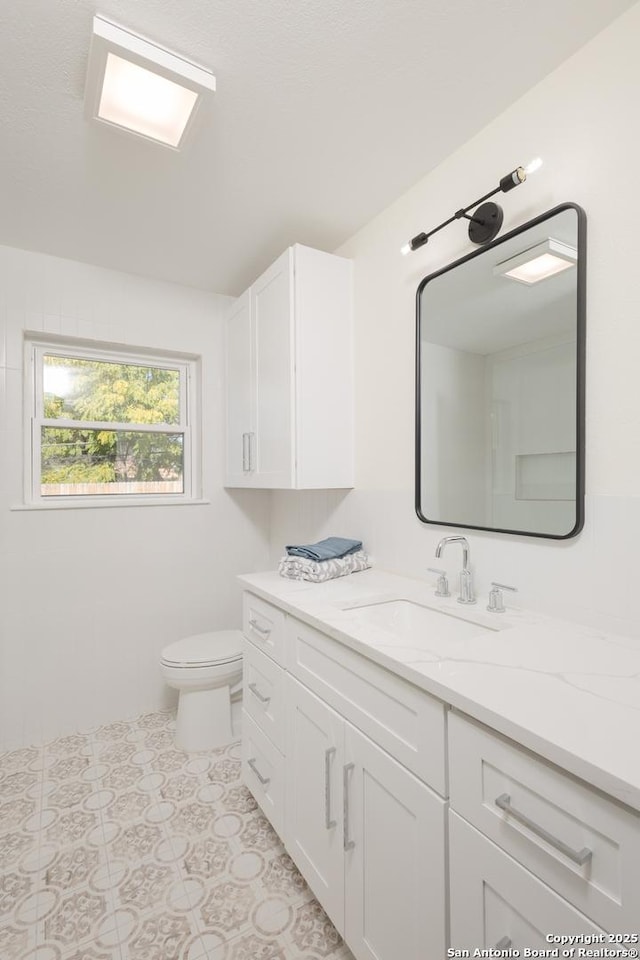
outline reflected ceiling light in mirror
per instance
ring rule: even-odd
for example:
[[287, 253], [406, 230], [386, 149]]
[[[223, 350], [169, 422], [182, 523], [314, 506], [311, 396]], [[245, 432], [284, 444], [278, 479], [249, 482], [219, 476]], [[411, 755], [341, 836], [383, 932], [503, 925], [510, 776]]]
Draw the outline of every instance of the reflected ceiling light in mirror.
[[[421, 232], [401, 247], [401, 254], [407, 255], [425, 245], [431, 236], [458, 219], [466, 219], [470, 221], [468, 234], [471, 241], [476, 244], [481, 245], [491, 242], [497, 235], [503, 223], [503, 210], [497, 203], [487, 201], [498, 192], [508, 192], [525, 181], [527, 177], [542, 166], [542, 159], [538, 157], [526, 164], [518, 167], [500, 179], [498, 187], [458, 211], [448, 219], [427, 233]], [[473, 215], [469, 215], [469, 210], [474, 210]]]
[[577, 259], [577, 251], [574, 247], [552, 238], [548, 238], [525, 251], [494, 266], [493, 271], [494, 276], [502, 276], [524, 284], [531, 285], [560, 273], [576, 265]]
[[88, 117], [175, 149], [180, 149], [202, 98], [217, 88], [215, 78], [211, 72], [188, 61], [97, 16], [94, 20], [85, 93], [85, 113]]

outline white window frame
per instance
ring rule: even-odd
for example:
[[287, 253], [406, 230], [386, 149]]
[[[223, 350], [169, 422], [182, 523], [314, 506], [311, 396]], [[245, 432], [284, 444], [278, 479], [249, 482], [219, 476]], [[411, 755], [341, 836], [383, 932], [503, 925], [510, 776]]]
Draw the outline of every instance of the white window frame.
[[[27, 506], [57, 508], [176, 504], [181, 503], [201, 503], [200, 448], [199, 426], [200, 414], [199, 387], [200, 358], [192, 355], [174, 352], [154, 351], [126, 345], [103, 344], [53, 336], [45, 338], [26, 336], [25, 341], [25, 377], [26, 391], [25, 414], [25, 501]], [[41, 436], [43, 427], [96, 429], [120, 432], [183, 434], [183, 492], [177, 493], [67, 494], [43, 495], [41, 491]], [[44, 417], [43, 356], [55, 356], [175, 370], [179, 372], [179, 398], [180, 422], [171, 424], [161, 423], [148, 424], [50, 419]]]

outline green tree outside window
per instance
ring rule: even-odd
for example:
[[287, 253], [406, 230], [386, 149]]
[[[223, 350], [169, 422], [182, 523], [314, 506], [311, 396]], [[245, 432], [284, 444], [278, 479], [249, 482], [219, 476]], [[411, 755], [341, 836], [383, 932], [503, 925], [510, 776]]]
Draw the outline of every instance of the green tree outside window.
[[[132, 482], [174, 480], [183, 478], [183, 433], [135, 431], [135, 425], [180, 424], [180, 372], [175, 369], [48, 355], [43, 358], [44, 419], [74, 421], [73, 426], [43, 426], [41, 440], [41, 480], [42, 484]], [[95, 424], [122, 424], [122, 430], [98, 428]], [[92, 427], [83, 428], [78, 424], [83, 421], [92, 422]]]

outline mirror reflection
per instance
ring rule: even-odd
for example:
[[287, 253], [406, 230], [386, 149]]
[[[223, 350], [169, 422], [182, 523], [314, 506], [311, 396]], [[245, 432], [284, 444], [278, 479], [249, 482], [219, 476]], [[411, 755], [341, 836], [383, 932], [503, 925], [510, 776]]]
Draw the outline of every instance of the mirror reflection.
[[585, 213], [575, 205], [565, 204], [422, 281], [418, 289], [416, 506], [419, 518], [427, 522], [557, 538], [573, 537], [582, 526]]

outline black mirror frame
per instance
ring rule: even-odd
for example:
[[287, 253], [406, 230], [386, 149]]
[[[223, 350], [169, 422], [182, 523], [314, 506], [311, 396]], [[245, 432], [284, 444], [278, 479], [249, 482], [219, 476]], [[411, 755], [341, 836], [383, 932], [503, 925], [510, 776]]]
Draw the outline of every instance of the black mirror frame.
[[[585, 210], [576, 203], [566, 202], [551, 209], [491, 242], [424, 278], [417, 287], [416, 298], [415, 416], [415, 508], [417, 516], [422, 522], [434, 525], [499, 533], [556, 540], [565, 540], [577, 536], [583, 528], [584, 522], [585, 448], [585, 368], [586, 346], [586, 288], [587, 256], [586, 237], [587, 223]], [[421, 295], [427, 283], [491, 249], [503, 243], [565, 210], [575, 210], [577, 217], [577, 245], [579, 253], [577, 264], [576, 394], [576, 523], [569, 533], [560, 535], [473, 525], [429, 519], [423, 515], [420, 502], [421, 484]]]

